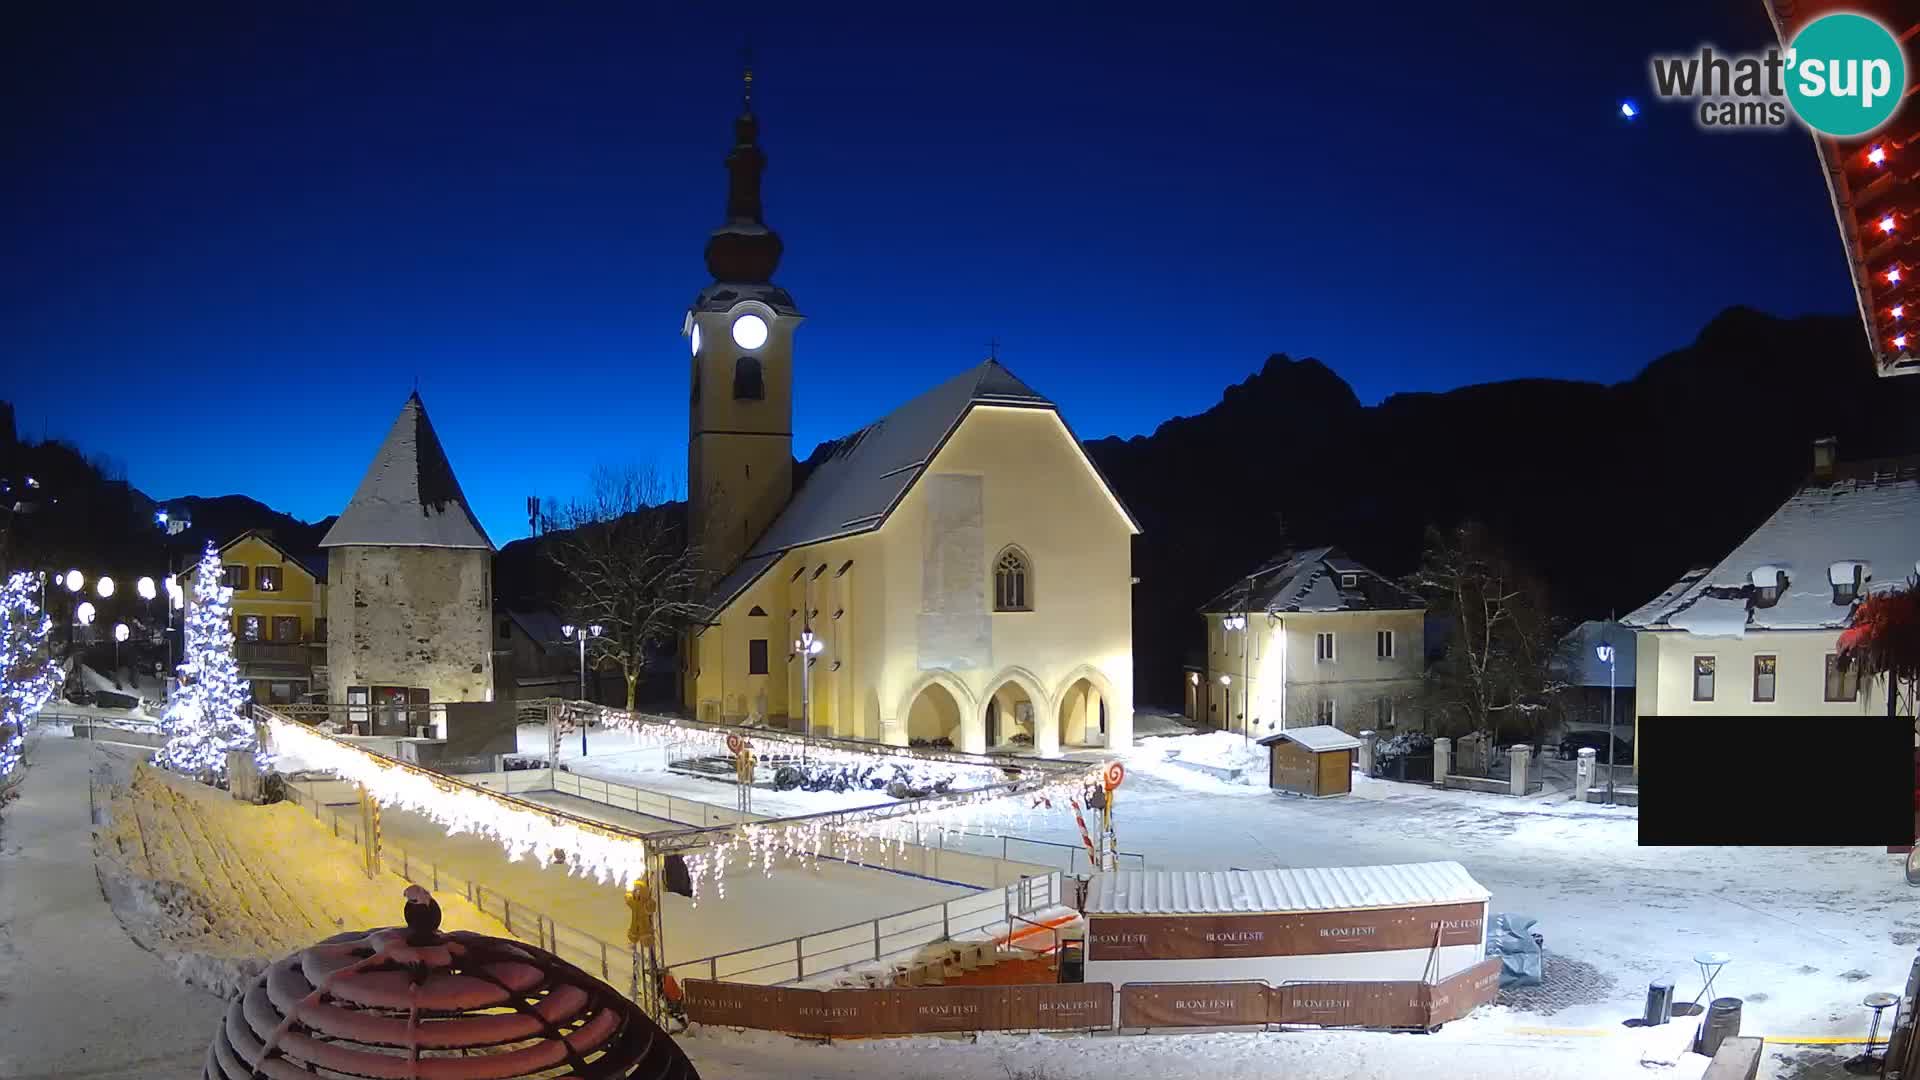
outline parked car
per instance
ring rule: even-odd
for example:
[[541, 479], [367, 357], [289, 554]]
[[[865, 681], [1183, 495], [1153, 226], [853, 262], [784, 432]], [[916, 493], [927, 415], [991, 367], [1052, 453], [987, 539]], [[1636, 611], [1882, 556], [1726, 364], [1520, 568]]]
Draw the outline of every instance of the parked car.
[[[1564, 761], [1575, 760], [1580, 749], [1590, 748], [1595, 750], [1597, 762], [1604, 764], [1608, 761], [1609, 734], [1603, 731], [1577, 731], [1566, 734], [1559, 745], [1559, 758]], [[1631, 743], [1614, 735], [1612, 741], [1616, 764], [1630, 764], [1633, 760], [1633, 751]]]

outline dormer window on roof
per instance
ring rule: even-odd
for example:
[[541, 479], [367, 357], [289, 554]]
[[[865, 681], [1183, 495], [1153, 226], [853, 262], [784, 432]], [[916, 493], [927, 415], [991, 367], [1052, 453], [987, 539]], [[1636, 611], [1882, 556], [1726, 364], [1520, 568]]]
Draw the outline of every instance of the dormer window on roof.
[[1834, 562], [1829, 569], [1829, 580], [1833, 590], [1833, 602], [1838, 605], [1850, 605], [1859, 599], [1868, 575], [1867, 565], [1861, 561], [1849, 561]]
[[1349, 573], [1343, 573], [1340, 577], [1340, 583], [1342, 588], [1352, 588], [1357, 587], [1357, 574]]
[[1753, 605], [1758, 608], [1767, 608], [1776, 605], [1788, 584], [1788, 577], [1785, 570], [1775, 566], [1763, 566], [1753, 570], [1750, 578], [1753, 589]]

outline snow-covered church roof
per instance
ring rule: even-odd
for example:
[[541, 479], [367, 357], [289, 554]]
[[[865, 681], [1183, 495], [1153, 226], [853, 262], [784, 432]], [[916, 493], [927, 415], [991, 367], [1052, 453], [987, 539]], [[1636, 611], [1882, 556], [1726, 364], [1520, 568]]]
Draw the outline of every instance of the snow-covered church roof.
[[[974, 406], [1011, 406], [1057, 411], [1057, 406], [995, 360], [987, 360], [914, 398], [872, 424], [827, 446], [826, 455], [735, 569], [719, 582], [709, 599], [710, 610], [717, 612], [756, 580], [783, 555], [792, 549], [879, 529]], [[1136, 532], [1139, 526], [1102, 476], [1101, 482]]]
[[[1696, 571], [1620, 621], [1633, 628], [1686, 631], [1702, 637], [1740, 637], [1750, 630], [1840, 629], [1850, 623], [1853, 607], [1850, 595], [1836, 600], [1835, 576], [1851, 582], [1858, 564], [1859, 595], [1901, 585], [1920, 569], [1920, 457], [1842, 466], [1831, 480], [1815, 480], [1799, 490], [1725, 559], [1705, 573]], [[1770, 604], [1760, 588], [1783, 578], [1786, 584]]]
[[1349, 557], [1336, 547], [1319, 547], [1281, 554], [1236, 581], [1202, 607], [1202, 613], [1231, 613], [1245, 611], [1282, 612], [1306, 612], [1420, 610], [1426, 606], [1422, 599]]
[[491, 543], [468, 504], [417, 393], [410, 395], [350, 502], [319, 545], [324, 548], [354, 545], [431, 547], [492, 550]]

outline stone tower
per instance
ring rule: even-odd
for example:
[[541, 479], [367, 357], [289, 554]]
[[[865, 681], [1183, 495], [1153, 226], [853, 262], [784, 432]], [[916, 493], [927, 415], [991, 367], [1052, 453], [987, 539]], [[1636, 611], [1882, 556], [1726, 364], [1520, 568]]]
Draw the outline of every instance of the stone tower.
[[328, 701], [388, 708], [404, 695], [411, 704], [492, 700], [491, 569], [493, 547], [466, 501], [417, 392], [408, 398], [348, 506], [320, 543], [328, 554]]
[[724, 162], [729, 176], [726, 223], [711, 234], [704, 254], [713, 281], [698, 295], [682, 326], [692, 350], [688, 482], [691, 535], [703, 568], [716, 575], [729, 571], [786, 505], [793, 492], [792, 423], [792, 337], [802, 318], [789, 295], [771, 281], [783, 249], [778, 235], [765, 224], [760, 195], [766, 157], [757, 144], [758, 123], [751, 109], [751, 71], [745, 77], [742, 113], [735, 122], [735, 144]]

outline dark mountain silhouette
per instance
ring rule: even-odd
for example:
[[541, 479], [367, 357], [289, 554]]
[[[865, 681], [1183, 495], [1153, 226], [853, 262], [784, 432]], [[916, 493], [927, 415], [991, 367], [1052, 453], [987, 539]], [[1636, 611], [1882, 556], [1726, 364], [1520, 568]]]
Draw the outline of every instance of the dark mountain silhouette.
[[[1514, 380], [1438, 393], [1398, 394], [1364, 407], [1346, 382], [1319, 360], [1275, 355], [1202, 414], [1167, 420], [1151, 436], [1091, 440], [1085, 446], [1144, 527], [1135, 549], [1135, 695], [1141, 703], [1178, 703], [1182, 665], [1203, 643], [1198, 606], [1284, 545], [1335, 544], [1385, 574], [1402, 575], [1417, 566], [1425, 527], [1478, 518], [1550, 584], [1553, 612], [1572, 621], [1639, 607], [1690, 567], [1717, 560], [1762, 521], [1808, 474], [1813, 439], [1837, 435], [1843, 461], [1920, 451], [1920, 378], [1876, 378], [1857, 317], [1779, 318], [1736, 307], [1717, 316], [1690, 345], [1655, 359], [1634, 379], [1615, 385], [1545, 379]], [[37, 476], [39, 512], [12, 516], [11, 561], [86, 566], [122, 575], [151, 572], [156, 557], [184, 565], [207, 539], [219, 543], [249, 528], [265, 528], [292, 551], [312, 551], [333, 520], [304, 523], [242, 495], [168, 500], [191, 515], [194, 529], [169, 541], [151, 522], [155, 503], [125, 483], [121, 469], [59, 442], [29, 443], [0, 438], [0, 471], [18, 494], [24, 475]], [[553, 608], [559, 576], [530, 539], [501, 547], [495, 561], [496, 602], [508, 609]], [[829, 442], [795, 465], [798, 481], [833, 448]], [[656, 512], [685, 513], [679, 502]]]
[[212, 497], [188, 496], [165, 501], [164, 508], [175, 515], [184, 512], [192, 523], [190, 528], [173, 539], [175, 545], [197, 554], [208, 542], [219, 545], [246, 531], [257, 530], [269, 533], [278, 545], [299, 556], [318, 551], [319, 542], [337, 518], [331, 516], [314, 523], [303, 522], [243, 494]]
[[1095, 439], [1086, 446], [1145, 530], [1136, 545], [1135, 635], [1136, 697], [1143, 703], [1178, 703], [1182, 665], [1203, 643], [1198, 606], [1287, 542], [1336, 544], [1383, 573], [1400, 575], [1417, 567], [1425, 526], [1479, 518], [1551, 585], [1553, 611], [1570, 620], [1637, 608], [1693, 565], [1718, 559], [1762, 521], [1810, 471], [1812, 440], [1834, 434], [1844, 460], [1920, 451], [1920, 378], [1876, 378], [1857, 317], [1825, 316], [1783, 319], [1736, 307], [1717, 316], [1691, 345], [1656, 359], [1631, 381], [1615, 385], [1536, 379], [1478, 385], [1444, 393], [1401, 394], [1364, 408], [1344, 381], [1318, 361], [1275, 356], [1203, 414], [1169, 420], [1148, 437]]

